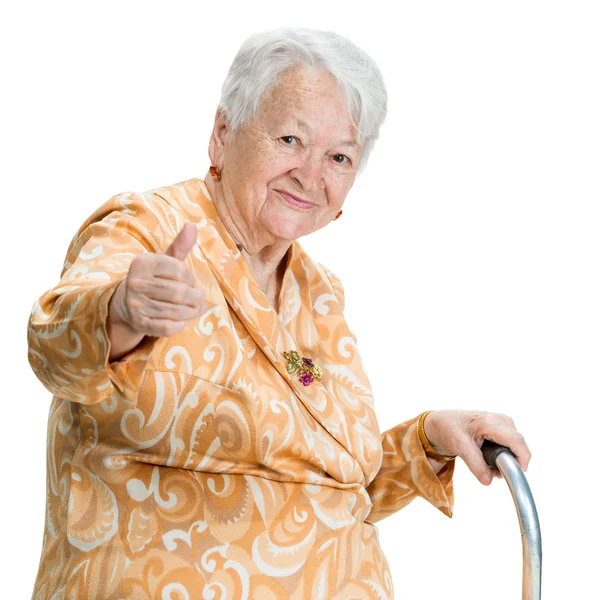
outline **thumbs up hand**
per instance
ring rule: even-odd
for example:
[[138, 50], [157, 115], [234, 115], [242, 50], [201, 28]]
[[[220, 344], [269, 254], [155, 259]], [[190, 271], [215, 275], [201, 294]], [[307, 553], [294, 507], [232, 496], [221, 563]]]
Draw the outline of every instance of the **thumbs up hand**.
[[[161, 337], [170, 336], [183, 330], [188, 322], [201, 316], [205, 311], [203, 304], [205, 291], [195, 287], [196, 279], [191, 270], [183, 262], [196, 243], [197, 236], [196, 225], [187, 222], [164, 253], [144, 253], [135, 257], [130, 266], [128, 274], [117, 288], [110, 301], [108, 317], [108, 334], [112, 343], [110, 359], [131, 349], [139, 343], [145, 335]], [[126, 325], [127, 333], [126, 340], [122, 344], [122, 325]], [[117, 330], [116, 336], [110, 335]], [[119, 329], [113, 325], [120, 325]]]

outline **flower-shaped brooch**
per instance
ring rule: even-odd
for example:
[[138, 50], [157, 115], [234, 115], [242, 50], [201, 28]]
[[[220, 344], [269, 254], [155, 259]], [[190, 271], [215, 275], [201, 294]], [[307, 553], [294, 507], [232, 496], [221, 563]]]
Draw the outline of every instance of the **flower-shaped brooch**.
[[308, 358], [300, 358], [297, 352], [294, 350], [289, 352], [283, 352], [284, 356], [288, 360], [287, 369], [289, 373], [297, 372], [301, 383], [306, 386], [310, 384], [315, 379], [320, 382], [323, 370], [319, 366], [314, 364], [312, 360]]

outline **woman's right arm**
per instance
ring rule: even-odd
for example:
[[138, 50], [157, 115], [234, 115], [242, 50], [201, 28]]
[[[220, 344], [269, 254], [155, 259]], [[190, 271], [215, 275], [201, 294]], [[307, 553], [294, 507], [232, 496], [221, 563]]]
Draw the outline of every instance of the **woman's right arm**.
[[[120, 315], [111, 314], [115, 292], [125, 280], [132, 262], [137, 255], [164, 251], [159, 237], [161, 229], [156, 204], [149, 194], [126, 192], [112, 197], [84, 222], [70, 244], [59, 283], [35, 301], [28, 322], [28, 358], [33, 371], [44, 386], [54, 395], [83, 404], [94, 404], [109, 398], [116, 388], [129, 394], [136, 393], [150, 351], [157, 339], [128, 335], [120, 320]], [[111, 337], [116, 344], [112, 352]]]

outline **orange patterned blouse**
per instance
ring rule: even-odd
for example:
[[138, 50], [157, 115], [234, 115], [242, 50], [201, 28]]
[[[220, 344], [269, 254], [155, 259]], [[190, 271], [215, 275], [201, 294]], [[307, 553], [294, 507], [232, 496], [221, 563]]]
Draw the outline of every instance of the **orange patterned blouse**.
[[[140, 600], [169, 599], [301, 599], [394, 598], [391, 575], [374, 523], [394, 513], [419, 495], [450, 517], [452, 513], [454, 460], [435, 476], [416, 432], [417, 416], [379, 434], [371, 388], [353, 335], [343, 317], [344, 291], [338, 276], [310, 257], [296, 240], [290, 247], [276, 313], [220, 219], [203, 180], [194, 178], [142, 193], [126, 192], [112, 197], [84, 222], [70, 244], [59, 283], [35, 301], [28, 324], [29, 363], [39, 380], [53, 394], [47, 428], [47, 492], [44, 537], [33, 599]], [[206, 312], [173, 337], [148, 337], [120, 361], [108, 362], [110, 346], [106, 331], [108, 302], [136, 254], [165, 251], [187, 221], [197, 224], [198, 242], [185, 260], [206, 293]], [[285, 352], [294, 351], [322, 368], [322, 377], [306, 385], [298, 370], [290, 372]]]

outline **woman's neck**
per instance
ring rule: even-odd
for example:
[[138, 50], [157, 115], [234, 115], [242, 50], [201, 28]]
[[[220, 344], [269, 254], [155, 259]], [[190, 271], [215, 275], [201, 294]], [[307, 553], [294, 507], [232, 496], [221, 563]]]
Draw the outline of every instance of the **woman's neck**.
[[213, 180], [208, 172], [204, 180], [219, 216], [226, 229], [245, 259], [255, 279], [269, 298], [276, 297], [280, 288], [287, 261], [288, 252], [291, 242], [281, 245], [259, 245], [242, 234], [242, 228], [236, 224], [237, 216], [234, 218], [219, 184]]

